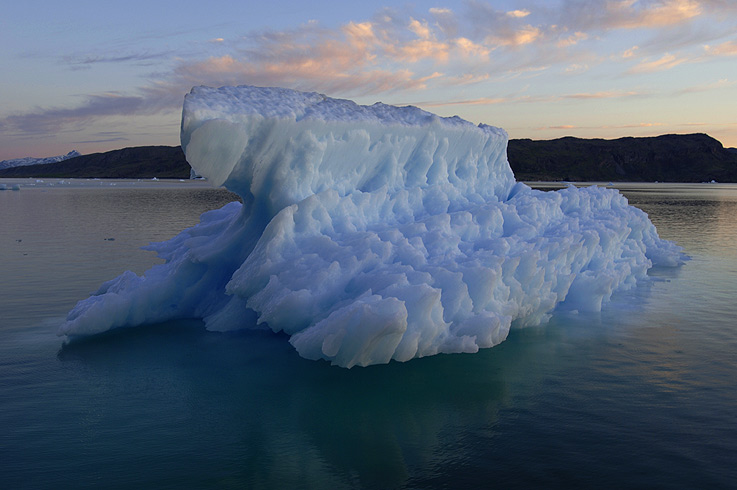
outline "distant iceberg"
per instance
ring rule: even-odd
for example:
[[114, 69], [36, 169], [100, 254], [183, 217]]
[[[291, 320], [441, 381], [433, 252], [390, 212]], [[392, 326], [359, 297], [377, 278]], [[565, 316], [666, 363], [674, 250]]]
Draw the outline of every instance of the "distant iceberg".
[[408, 360], [440, 353], [474, 352], [503, 342], [511, 327], [541, 324], [561, 304], [570, 309], [598, 311], [614, 292], [632, 288], [653, 265], [678, 266], [685, 258], [678, 246], [660, 238], [645, 212], [628, 205], [626, 198], [610, 187], [569, 188], [554, 192], [537, 191], [515, 180], [506, 157], [507, 134], [500, 128], [437, 116], [414, 107], [360, 106], [350, 101], [284, 89], [243, 86], [219, 88], [196, 87], [185, 97], [181, 131], [182, 148], [195, 173], [240, 195], [242, 200], [202, 215], [201, 222], [169, 240], [147, 246], [167, 261], [138, 276], [129, 271], [102, 285], [95, 294], [75, 305], [59, 332], [72, 338], [118, 328], [192, 317], [203, 319], [208, 329], [218, 331], [265, 326], [276, 332], [285, 332], [300, 355], [348, 367]]

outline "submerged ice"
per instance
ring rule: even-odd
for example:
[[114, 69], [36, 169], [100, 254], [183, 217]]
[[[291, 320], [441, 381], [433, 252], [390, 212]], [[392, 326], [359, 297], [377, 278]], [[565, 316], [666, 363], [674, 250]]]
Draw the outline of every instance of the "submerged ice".
[[507, 134], [501, 129], [485, 125], [476, 126], [459, 118], [442, 118], [414, 107], [365, 106], [316, 94], [273, 88], [242, 87], [195, 88], [185, 97], [181, 134], [182, 148], [195, 172], [236, 193], [243, 199], [202, 215], [200, 223], [169, 240], [147, 246], [167, 261], [138, 276], [129, 271], [102, 285], [96, 293], [75, 305], [59, 333], [73, 338], [113, 329], [192, 317], [202, 318], [208, 329], [219, 331], [263, 326], [290, 335], [290, 342], [304, 358], [328, 360], [343, 367], [401, 361], [441, 353], [473, 352], [502, 343], [511, 327], [541, 324], [557, 306], [597, 312], [614, 292], [633, 287], [653, 265], [677, 266], [683, 258], [678, 246], [659, 238], [650, 219], [615, 190], [595, 186], [540, 192], [516, 181], [506, 158]]

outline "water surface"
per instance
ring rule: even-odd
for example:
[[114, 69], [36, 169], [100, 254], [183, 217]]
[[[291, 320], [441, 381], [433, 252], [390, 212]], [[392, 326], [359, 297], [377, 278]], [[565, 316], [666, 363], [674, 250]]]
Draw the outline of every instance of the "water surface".
[[284, 336], [265, 331], [209, 333], [195, 320], [118, 331], [66, 346], [54, 331], [77, 301], [128, 268], [139, 274], [160, 260], [139, 247], [169, 237], [196, 223], [201, 213], [235, 199], [227, 192], [191, 182], [20, 181], [21, 191], [0, 191], [0, 424], [0, 485], [4, 488], [365, 488], [561, 487], [734, 488], [737, 447], [737, 336], [735, 294], [737, 290], [737, 186], [720, 184], [684, 185], [658, 184], [617, 185], [632, 203], [648, 213], [663, 237], [678, 242], [693, 259], [680, 269], [653, 269], [648, 283], [614, 297], [600, 314], [556, 313], [547, 325], [513, 331], [502, 345], [471, 355], [443, 355], [407, 362], [347, 370], [299, 358]]

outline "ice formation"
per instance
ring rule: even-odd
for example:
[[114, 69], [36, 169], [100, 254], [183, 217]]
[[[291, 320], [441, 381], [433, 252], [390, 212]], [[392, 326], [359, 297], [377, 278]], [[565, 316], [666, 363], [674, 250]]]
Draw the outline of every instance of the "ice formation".
[[344, 367], [400, 361], [441, 353], [473, 352], [502, 343], [511, 327], [543, 323], [557, 306], [597, 311], [613, 292], [633, 287], [654, 264], [673, 266], [683, 261], [679, 246], [661, 239], [645, 213], [631, 205], [615, 190], [593, 186], [542, 193], [516, 181], [506, 158], [507, 136], [503, 129], [437, 116], [414, 107], [363, 106], [313, 93], [247, 86], [218, 88], [196, 87], [185, 97], [181, 131], [182, 148], [196, 173], [239, 194], [243, 200], [204, 214], [199, 224], [166, 241], [148, 246], [167, 261], [138, 276], [129, 271], [103, 285], [90, 297], [78, 303], [59, 332], [72, 338], [118, 328], [192, 317], [202, 318], [208, 329], [222, 331], [262, 325], [287, 334], [299, 354], [310, 359], [325, 359]]

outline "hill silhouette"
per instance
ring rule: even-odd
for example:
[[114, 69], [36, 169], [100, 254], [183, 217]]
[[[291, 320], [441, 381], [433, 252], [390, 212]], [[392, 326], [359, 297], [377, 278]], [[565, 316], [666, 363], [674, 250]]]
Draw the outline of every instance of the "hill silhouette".
[[[517, 179], [523, 181], [552, 181], [703, 182], [737, 182], [737, 149], [731, 148], [725, 149], [720, 142], [705, 134], [686, 134], [642, 138], [628, 137], [611, 140], [568, 137], [551, 140], [511, 139], [508, 145], [508, 159]], [[127, 148], [77, 157], [55, 163], [16, 167], [0, 170], [0, 178], [19, 177], [75, 178], [170, 178], [181, 179], [190, 177], [190, 168], [179, 146], [145, 146]]]
[[180, 146], [143, 146], [141, 147], [132, 147], [100, 153], [85, 155], [54, 163], [9, 168], [0, 171], [0, 178], [16, 177], [75, 178], [109, 178], [114, 179], [137, 178], [146, 179], [155, 178], [173, 178], [178, 179], [190, 177], [190, 167]]
[[669, 135], [641, 138], [628, 137], [611, 140], [567, 137], [553, 140], [509, 140], [508, 158], [518, 180], [529, 181], [582, 181], [675, 182], [737, 182], [737, 150], [725, 149], [719, 141], [705, 134]]

